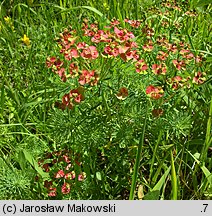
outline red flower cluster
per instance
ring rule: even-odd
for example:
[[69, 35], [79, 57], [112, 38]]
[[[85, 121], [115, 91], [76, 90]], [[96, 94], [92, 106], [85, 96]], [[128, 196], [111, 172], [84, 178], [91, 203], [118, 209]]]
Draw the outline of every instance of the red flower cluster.
[[65, 176], [65, 174], [63, 170], [60, 170], [56, 173], [55, 178], [61, 178]]
[[[79, 155], [73, 156], [71, 152], [72, 151], [68, 151], [62, 150], [64, 151], [57, 151], [46, 154], [46, 155], [43, 160], [39, 160], [38, 164], [42, 167], [45, 172], [49, 172], [50, 174], [51, 180], [45, 180], [44, 183], [44, 187], [47, 189], [49, 198], [50, 197], [56, 197], [58, 193], [66, 194], [70, 193], [72, 184], [75, 184], [76, 172], [75, 174], [74, 168], [77, 164], [81, 170], [81, 162], [79, 162]], [[85, 172], [80, 172], [77, 177], [78, 181], [83, 181], [86, 177], [86, 176]], [[76, 164], [74, 167], [74, 163]], [[36, 178], [37, 180], [40, 178]], [[75, 159], [72, 158], [75, 157]]]
[[185, 69], [185, 65], [186, 66], [184, 61], [182, 59], [181, 61], [177, 60], [174, 60], [172, 61], [177, 70]]
[[165, 61], [167, 59], [168, 55], [166, 52], [160, 51], [159, 51], [157, 56], [156, 59], [158, 60]]
[[85, 99], [84, 94], [84, 88], [81, 86], [76, 89], [71, 89], [69, 93], [64, 95], [62, 98], [62, 103], [57, 102], [56, 101], [55, 106], [63, 110], [65, 110], [67, 108], [72, 109], [74, 106], [74, 104], [78, 104], [82, 102]]
[[182, 83], [182, 79], [183, 80], [181, 76], [176, 76], [171, 79], [172, 88], [175, 90], [179, 88], [179, 87], [183, 85]]
[[125, 22], [129, 24], [130, 24], [131, 27], [135, 28], [139, 28], [141, 24], [141, 21], [135, 20], [124, 19], [124, 23]]
[[143, 74], [146, 74], [147, 72], [148, 67], [146, 63], [145, 63], [143, 59], [141, 59], [135, 63], [136, 72]]
[[166, 66], [162, 64], [158, 65], [159, 64], [153, 64], [152, 67], [153, 73], [157, 75], [161, 75], [159, 74], [165, 75], [167, 70]]
[[149, 41], [145, 44], [144, 44], [142, 48], [145, 50], [143, 51], [150, 52], [154, 49], [154, 47], [153, 42], [151, 40], [147, 40]]
[[128, 89], [125, 87], [121, 87], [123, 88], [120, 88], [118, 93], [116, 95], [117, 98], [121, 100], [123, 100], [127, 98], [128, 96]]
[[80, 54], [83, 59], [96, 59], [99, 55], [99, 54], [95, 46], [88, 46], [84, 48], [83, 49], [81, 53], [82, 54]]
[[149, 97], [153, 99], [157, 99], [161, 98], [164, 94], [164, 89], [163, 91], [162, 87], [156, 87], [152, 85], [149, 85], [146, 89], [146, 93]]
[[[84, 90], [89, 86], [96, 86], [100, 78], [99, 75], [102, 73], [97, 73], [99, 70], [99, 61], [95, 59], [102, 58], [109, 58], [120, 59], [126, 62], [131, 61], [133, 64], [136, 72], [142, 74], [147, 74], [149, 69], [148, 64], [155, 75], [164, 75], [164, 81], [171, 86], [173, 90], [183, 87], [185, 82], [191, 82], [191, 77], [193, 77], [193, 83], [198, 84], [203, 83], [205, 74], [199, 72], [194, 75], [194, 73], [188, 76], [186, 72], [190, 67], [190, 63], [196, 64], [202, 61], [202, 56], [195, 56], [190, 49], [189, 45], [183, 41], [179, 41], [176, 39], [172, 44], [164, 34], [154, 39], [154, 29], [147, 25], [141, 26], [141, 21], [135, 20], [124, 19], [124, 22], [130, 25], [135, 31], [131, 31], [126, 28], [121, 27], [119, 21], [114, 19], [109, 25], [100, 30], [97, 23], [89, 24], [88, 20], [85, 18], [82, 25], [83, 37], [78, 37], [76, 31], [71, 29], [67, 30], [60, 34], [60, 37], [57, 41], [60, 47], [61, 47], [60, 52], [63, 56], [63, 60], [57, 57], [53, 57], [47, 58], [46, 65], [65, 82], [70, 78], [75, 84], [78, 83], [77, 87], [73, 89], [62, 97], [62, 103], [55, 103], [58, 107], [64, 110], [66, 108], [72, 109], [77, 104], [81, 103], [84, 99]], [[146, 94], [152, 98], [157, 99], [161, 98], [164, 94], [162, 87], [149, 85], [146, 90]], [[125, 98], [124, 93], [120, 91], [117, 97]], [[147, 56], [151, 55], [155, 59], [155, 63], [149, 61], [153, 60]], [[170, 67], [173, 71], [169, 70]], [[83, 86], [83, 88], [78, 86]]]
[[193, 79], [193, 83], [197, 84], [201, 84], [205, 82], [206, 78], [203, 76], [207, 74], [199, 72], [198, 72], [196, 73], [195, 74], [195, 75]]
[[[139, 57], [136, 50], [137, 46], [136, 42], [132, 41], [133, 38], [135, 38], [134, 34], [126, 29], [127, 28], [123, 29], [116, 27], [121, 23], [117, 20], [113, 20], [111, 23], [111, 26], [109, 26], [110, 31], [108, 30], [100, 30], [97, 28], [92, 28], [92, 24], [89, 26], [87, 22], [83, 24], [84, 35], [87, 36], [91, 37], [91, 41], [95, 43], [99, 43], [101, 42], [106, 43], [103, 54], [109, 57], [116, 57], [120, 56], [124, 61], [127, 61], [132, 59], [137, 60]], [[128, 22], [136, 23], [133, 21], [128, 20]], [[138, 22], [137, 24], [134, 25], [138, 25]]]
[[189, 50], [182, 49], [180, 52], [180, 53], [182, 56], [182, 57], [190, 60], [194, 58], [194, 54]]
[[64, 194], [66, 194], [70, 193], [70, 184], [65, 182], [62, 186], [61, 188], [61, 192]]
[[159, 117], [164, 114], [163, 113], [164, 111], [160, 108], [156, 109], [153, 109], [152, 111], [152, 115], [155, 117]]
[[64, 63], [64, 62], [60, 60], [55, 57], [49, 57], [48, 59], [47, 57], [46, 64], [48, 68], [51, 68], [52, 66], [52, 71], [59, 75], [62, 81], [65, 82], [66, 82], [67, 78], [65, 73], [65, 69], [66, 68], [62, 67]]
[[147, 37], [151, 38], [154, 34], [154, 29], [149, 27], [147, 24], [142, 30], [143, 34], [145, 34]]
[[88, 85], [93, 86], [97, 84], [99, 77], [95, 72], [94, 70], [90, 71], [90, 72], [86, 70], [82, 70], [82, 72], [79, 78], [79, 82], [81, 85], [90, 84]]

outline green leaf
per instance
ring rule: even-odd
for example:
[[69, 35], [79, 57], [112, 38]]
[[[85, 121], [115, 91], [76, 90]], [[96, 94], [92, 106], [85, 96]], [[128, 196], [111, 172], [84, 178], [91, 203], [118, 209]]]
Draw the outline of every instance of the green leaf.
[[[92, 11], [97, 14], [101, 17], [105, 17], [105, 15], [95, 8], [94, 7], [86, 6], [81, 6], [81, 8], [84, 8], [89, 10]], [[106, 19], [106, 22], [109, 23], [110, 23], [110, 20]]]
[[125, 22], [123, 20], [122, 15], [120, 11], [119, 2], [117, 5], [117, 13], [120, 23], [121, 21], [122, 27], [125, 27]]
[[172, 150], [171, 153], [171, 175], [172, 191], [172, 200], [177, 200], [177, 178], [175, 168], [174, 160]]
[[43, 179], [47, 179], [49, 178], [49, 174], [43, 171], [41, 167], [38, 166], [38, 164], [33, 157], [28, 151], [24, 150], [23, 151], [25, 158], [32, 166], [42, 177]]
[[5, 90], [4, 83], [3, 83], [1, 88], [1, 92], [0, 103], [0, 112], [4, 113], [3, 112], [5, 103], [5, 92], [4, 94]]
[[20, 3], [16, 5], [15, 5], [13, 9], [13, 14], [15, 14], [15, 11], [16, 7], [17, 7], [20, 14], [21, 14], [21, 6], [22, 6], [28, 9], [34, 14], [37, 16], [37, 14], [32, 8], [25, 4], [21, 3]]
[[206, 60], [206, 62], [212, 62], [212, 57], [207, 57]]
[[212, 173], [210, 173], [210, 171], [204, 166], [206, 165], [200, 165], [200, 163], [200, 161], [192, 154], [188, 151], [187, 151], [196, 162], [198, 165], [199, 163], [201, 170], [202, 168], [202, 170], [206, 177], [208, 182], [211, 186], [212, 188]]
[[87, 6], [80, 6], [83, 8], [90, 10], [94, 12], [100, 16], [102, 17], [103, 15], [104, 14], [100, 12], [100, 11], [93, 7]]
[[160, 191], [163, 185], [164, 185], [168, 175], [171, 169], [171, 166], [170, 166], [163, 175], [158, 182], [151, 191], [154, 191], [159, 190]]
[[199, 2], [197, 2], [196, 6], [199, 7], [201, 7], [212, 3], [212, 0], [199, 0]]
[[201, 168], [207, 179], [207, 180], [211, 186], [212, 188], [212, 173], [210, 173], [210, 172], [205, 166], [201, 166]]
[[160, 191], [159, 190], [156, 190], [152, 191], [148, 193], [144, 196], [143, 200], [159, 200]]
[[18, 155], [18, 161], [20, 166], [22, 170], [25, 170], [26, 166], [26, 161], [25, 156], [23, 152], [24, 151], [20, 151]]
[[96, 172], [96, 176], [97, 180], [101, 181], [102, 179], [101, 173], [100, 172]]

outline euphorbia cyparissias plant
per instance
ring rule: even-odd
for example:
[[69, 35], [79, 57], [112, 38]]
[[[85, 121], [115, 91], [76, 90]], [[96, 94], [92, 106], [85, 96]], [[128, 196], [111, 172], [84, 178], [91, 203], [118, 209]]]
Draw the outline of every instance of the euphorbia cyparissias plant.
[[[181, 88], [188, 87], [194, 84], [202, 84], [205, 80], [206, 74], [194, 70], [188, 73], [187, 70], [190, 70], [190, 66], [197, 64], [197, 69], [202, 60], [202, 56], [196, 56], [191, 51], [188, 44], [183, 41], [171, 42], [164, 35], [153, 39], [155, 30], [138, 20], [134, 20], [124, 19], [128, 27], [122, 28], [118, 20], [112, 20], [110, 24], [102, 29], [99, 29], [97, 22], [89, 24], [88, 20], [84, 19], [82, 26], [82, 32], [79, 33], [71, 28], [63, 31], [57, 41], [60, 48], [59, 52], [60, 54], [47, 58], [46, 63], [47, 67], [60, 77], [62, 82], [70, 82], [76, 86], [73, 88], [62, 97], [62, 102], [56, 102], [57, 106], [62, 109], [73, 109], [74, 106], [85, 100], [85, 92], [94, 86], [98, 87], [98, 83], [101, 78], [101, 70], [96, 61], [103, 62], [109, 59], [113, 59], [117, 61], [121, 61], [123, 64], [131, 62], [135, 72], [139, 73], [141, 81], [145, 75], [151, 78], [149, 80], [144, 91], [151, 99], [157, 100]], [[121, 90], [119, 93], [113, 92], [118, 95], [118, 100], [123, 98], [119, 96], [124, 94]], [[166, 92], [164, 86], [171, 89]], [[124, 98], [128, 96], [128, 89], [125, 95]], [[153, 58], [146, 58], [149, 54]], [[83, 37], [79, 35], [83, 32]], [[166, 81], [161, 82], [161, 78]], [[158, 79], [158, 82], [153, 81]]]

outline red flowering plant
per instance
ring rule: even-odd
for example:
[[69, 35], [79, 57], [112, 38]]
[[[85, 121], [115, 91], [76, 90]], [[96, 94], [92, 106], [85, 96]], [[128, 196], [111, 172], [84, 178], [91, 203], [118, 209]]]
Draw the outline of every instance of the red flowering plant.
[[[159, 100], [161, 105], [165, 97], [172, 95], [177, 90], [196, 84], [202, 84], [206, 78], [206, 73], [201, 71], [202, 56], [200, 56], [191, 50], [190, 46], [183, 41], [176, 38], [171, 41], [165, 34], [157, 36], [154, 29], [149, 25], [138, 20], [134, 20], [124, 19], [125, 27], [117, 20], [113, 19], [109, 25], [100, 28], [97, 22], [91, 23], [86, 19], [83, 19], [82, 28], [79, 33], [71, 28], [63, 31], [57, 41], [60, 48], [60, 55], [47, 58], [46, 63], [47, 67], [60, 77], [61, 81], [70, 83], [70, 90], [62, 96], [62, 102], [56, 102], [56, 106], [64, 110], [67, 108], [72, 109], [77, 105], [81, 104], [86, 98], [86, 94], [90, 93], [92, 88], [98, 89], [102, 87], [102, 82], [109, 79], [115, 82], [122, 77], [126, 77], [127, 73], [132, 74], [132, 70], [138, 73], [136, 79], [145, 84], [143, 91], [150, 98], [154, 100]], [[116, 89], [112, 89], [115, 97], [122, 100], [128, 96], [128, 89], [124, 92], [124, 87], [118, 84]], [[126, 68], [125, 72], [119, 73], [117, 78], [115, 72], [121, 68]]]
[[[184, 13], [177, 7], [166, 5], [166, 9], [157, 12], [158, 17], [161, 18], [161, 25], [156, 26], [153, 19], [149, 19], [144, 21], [125, 19], [120, 21], [114, 18], [110, 23], [102, 23], [92, 22], [85, 18], [81, 24], [81, 29], [78, 25], [76, 30], [71, 27], [64, 30], [56, 40], [59, 48], [58, 53], [54, 53], [53, 57], [48, 57], [46, 61], [47, 66], [51, 71], [51, 75], [55, 74], [61, 82], [68, 86], [60, 96], [60, 100], [55, 103], [57, 107], [63, 110], [68, 109], [72, 110], [78, 107], [80, 111], [85, 111], [87, 107], [99, 112], [107, 112], [105, 116], [110, 119], [112, 111], [118, 113], [119, 104], [127, 104], [133, 96], [137, 96], [144, 101], [149, 101], [152, 107], [152, 116], [157, 119], [166, 114], [164, 107], [174, 97], [187, 93], [191, 87], [203, 84], [207, 78], [207, 69], [204, 65], [204, 57], [188, 43], [186, 41], [183, 36], [178, 34], [181, 23], [177, 23], [170, 10], [175, 10], [179, 13]], [[74, 173], [66, 173], [63, 168], [58, 168], [55, 174], [55, 179], [59, 181], [67, 176], [71, 177]], [[70, 182], [61, 181], [60, 186], [63, 193], [68, 193], [72, 187]], [[52, 189], [49, 193], [54, 194], [56, 189]], [[79, 181], [85, 177], [77, 176]], [[82, 122], [87, 120], [85, 116]], [[94, 107], [90, 104], [95, 102]], [[166, 15], [167, 19], [163, 19]], [[133, 100], [131, 104], [135, 104]], [[118, 107], [116, 110], [112, 108]]]
[[40, 182], [41, 186], [44, 187], [45, 197], [47, 197], [57, 199], [69, 197], [74, 197], [72, 196], [72, 192], [78, 183], [84, 181], [86, 177], [86, 173], [84, 172], [83, 171], [81, 159], [79, 154], [73, 154], [72, 151], [65, 150], [61, 150], [59, 151], [55, 151], [47, 153], [44, 157], [40, 158], [38, 162], [39, 166], [43, 169], [43, 171], [49, 174], [49, 179], [44, 180], [36, 176], [36, 182]]

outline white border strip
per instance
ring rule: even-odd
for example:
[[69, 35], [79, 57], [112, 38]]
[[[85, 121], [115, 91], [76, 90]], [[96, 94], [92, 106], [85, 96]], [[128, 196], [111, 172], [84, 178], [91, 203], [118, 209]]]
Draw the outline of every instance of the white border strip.
[[20, 216], [61, 216], [76, 215], [80, 216], [97, 215], [101, 216], [110, 215], [131, 216], [132, 214], [138, 216], [185, 216], [190, 216], [188, 215], [197, 216], [212, 216], [212, 201], [207, 200], [187, 201], [125, 201], [117, 200], [111, 201], [101, 200], [103, 201], [95, 200], [91, 201], [85, 200], [86, 201], [63, 200], [54, 200], [50, 201], [32, 200], [6, 201], [0, 200], [0, 215], [11, 216], [9, 215]]

